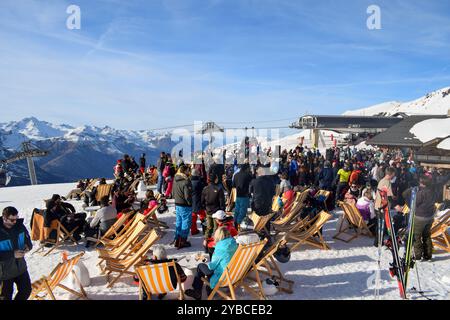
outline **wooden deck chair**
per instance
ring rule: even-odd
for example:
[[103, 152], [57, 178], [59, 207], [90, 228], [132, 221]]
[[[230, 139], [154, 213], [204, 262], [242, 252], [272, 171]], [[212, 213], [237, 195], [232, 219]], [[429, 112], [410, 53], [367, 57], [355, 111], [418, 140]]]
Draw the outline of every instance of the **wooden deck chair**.
[[158, 219], [156, 214], [158, 206], [155, 206], [146, 216], [145, 220], [144, 221], [149, 225], [151, 225], [159, 229], [163, 228], [165, 229], [169, 229], [169, 227], [166, 222], [162, 221]]
[[126, 213], [122, 214], [122, 216], [116, 220], [114, 224], [109, 228], [103, 236], [100, 236], [100, 232], [98, 235], [98, 238], [94, 239], [89, 239], [87, 240], [94, 241], [95, 241], [94, 248], [96, 247], [104, 241], [109, 241], [119, 236], [119, 233], [122, 227], [124, 226], [131, 215], [131, 211], [130, 213]]
[[293, 293], [293, 289], [294, 281], [285, 278], [282, 273], [274, 256], [275, 252], [282, 246], [286, 245], [286, 241], [283, 239], [279, 239], [269, 248], [259, 262], [254, 265], [251, 269], [247, 277], [249, 280], [256, 281], [252, 274], [252, 271], [256, 273], [262, 273], [279, 282], [278, 290], [291, 294]]
[[445, 251], [450, 253], [450, 236], [448, 232], [448, 228], [450, 227], [450, 209], [439, 218], [436, 218], [431, 229], [431, 237], [433, 246], [437, 247]]
[[138, 242], [138, 238], [143, 235], [144, 231], [146, 227], [145, 223], [140, 220], [133, 229], [132, 233], [119, 245], [115, 247], [108, 249], [97, 249], [98, 257], [99, 261], [97, 264], [99, 267], [103, 261], [108, 258], [118, 259], [122, 255], [127, 253], [126, 251], [131, 249], [134, 244]]
[[[220, 295], [223, 298], [229, 300], [236, 300], [235, 290], [239, 287], [241, 287], [257, 299], [264, 299], [266, 298], [263, 291], [261, 282], [258, 273], [256, 273], [256, 281], [258, 285], [258, 290], [255, 290], [249, 287], [244, 281], [252, 266], [254, 267], [256, 258], [258, 257], [267, 241], [265, 238], [264, 240], [247, 245], [239, 245], [236, 251], [227, 266], [217, 283], [208, 297], [208, 300], [212, 300], [216, 294]], [[222, 290], [226, 288], [230, 290], [230, 294], [228, 295]], [[207, 279], [202, 278], [203, 282], [210, 286], [210, 284]]]
[[[358, 237], [362, 235], [372, 237], [373, 235], [368, 226], [361, 215], [357, 207], [353, 204], [341, 201], [337, 203], [343, 210], [343, 214], [342, 218], [338, 222], [337, 233], [332, 238], [337, 239], [343, 241], [347, 243]], [[341, 236], [346, 235], [343, 237]]]
[[263, 216], [260, 216], [258, 215], [254, 212], [251, 213], [250, 218], [252, 221], [254, 226], [253, 231], [258, 232], [262, 232], [260, 231], [265, 230], [268, 234], [269, 232], [266, 227], [266, 226], [275, 214], [276, 213], [271, 213], [267, 215]]
[[106, 247], [116, 247], [118, 246], [129, 237], [139, 222], [141, 222], [145, 221], [146, 217], [142, 214], [138, 213], [136, 213], [132, 219], [127, 223], [125, 225], [114, 239], [101, 239], [100, 242]]
[[101, 202], [99, 201], [105, 196], [110, 196], [113, 186], [113, 184], [102, 184], [104, 185], [100, 185], [97, 187], [96, 196], [95, 194], [96, 200], [97, 202]]
[[326, 203], [331, 193], [330, 191], [324, 190], [319, 190], [315, 195], [314, 197], [317, 199], [321, 196], [325, 197], [324, 198], [323, 203], [327, 211], [328, 209]]
[[[133, 267], [141, 265], [146, 258], [147, 253], [150, 249], [161, 237], [161, 233], [157, 229], [153, 229], [150, 233], [145, 236], [137, 245], [136, 243], [137, 250], [132, 249], [131, 251], [132, 253], [124, 258], [116, 259], [105, 259], [106, 264], [104, 270], [106, 273], [108, 283], [107, 287], [110, 288], [114, 285], [116, 281], [120, 279], [124, 274], [129, 274], [134, 275], [134, 272], [128, 271]], [[111, 273], [119, 273], [116, 277], [111, 278]]]
[[229, 211], [228, 212], [232, 211], [234, 207], [236, 202], [237, 194], [236, 188], [232, 188], [229, 195], [227, 200], [226, 209], [225, 211]]
[[[55, 268], [50, 274], [49, 276], [45, 276], [40, 279], [32, 284], [32, 292], [30, 296], [30, 299], [44, 300], [48, 294], [52, 300], [56, 300], [53, 291], [58, 287], [71, 293], [81, 298], [87, 299], [86, 293], [79, 279], [76, 274], [73, 270], [73, 268], [84, 254], [84, 252], [79, 254], [66, 261], [59, 263]], [[65, 286], [60, 283], [66, 278], [72, 273], [80, 289], [80, 292], [78, 292]]]
[[[134, 268], [139, 279], [139, 300], [142, 300], [142, 293], [145, 292], [147, 296], [147, 300], [151, 299], [152, 295], [166, 294], [170, 292], [174, 292], [177, 288], [179, 292], [179, 300], [184, 300], [184, 292], [178, 272], [174, 261], [161, 263], [151, 265], [137, 266]], [[170, 275], [170, 267], [175, 272], [177, 283], [177, 287], [173, 286]]]
[[320, 230], [324, 225], [332, 216], [328, 213], [322, 210], [318, 215], [311, 220], [303, 227], [298, 230], [293, 230], [286, 233], [283, 238], [285, 239], [287, 243], [293, 242], [293, 244], [290, 248], [291, 251], [293, 251], [298, 247], [303, 244], [308, 244], [317, 248], [326, 250], [330, 249], [330, 248], [323, 238], [323, 236]]
[[[34, 253], [40, 251], [45, 251], [45, 245], [49, 244], [53, 245], [48, 251], [43, 254], [43, 256], [47, 256], [49, 254], [57, 248], [64, 244], [69, 239], [73, 244], [77, 245], [78, 241], [73, 237], [74, 232], [79, 228], [78, 226], [73, 229], [69, 231], [57, 220], [53, 220], [50, 228], [45, 228], [46, 240], [42, 241], [38, 249], [33, 252]], [[56, 232], [56, 239], [51, 239], [48, 237], [53, 230], [57, 231]]]
[[[86, 190], [87, 190], [91, 191], [95, 185], [98, 181], [99, 180], [97, 177], [96, 179], [92, 179], [88, 185], [85, 189]], [[83, 191], [82, 193], [81, 191], [80, 197], [83, 197], [85, 195], [85, 191]]]
[[137, 188], [140, 181], [140, 179], [135, 179], [127, 190], [127, 192], [135, 192], [135, 191]]

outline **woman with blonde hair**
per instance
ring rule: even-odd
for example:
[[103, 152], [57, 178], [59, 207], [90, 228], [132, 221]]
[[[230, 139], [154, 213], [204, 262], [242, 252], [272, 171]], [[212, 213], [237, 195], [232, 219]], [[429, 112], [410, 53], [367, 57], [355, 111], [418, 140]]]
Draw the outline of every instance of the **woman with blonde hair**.
[[230, 234], [226, 227], [219, 227], [214, 234], [214, 239], [216, 244], [214, 253], [209, 264], [202, 263], [197, 266], [197, 272], [192, 285], [193, 289], [189, 289], [184, 292], [189, 296], [197, 300], [200, 300], [202, 296], [203, 282], [200, 278], [204, 277], [208, 278], [212, 288], [206, 287], [208, 295], [215, 286], [222, 275], [229, 262], [233, 256], [238, 246], [235, 239]]

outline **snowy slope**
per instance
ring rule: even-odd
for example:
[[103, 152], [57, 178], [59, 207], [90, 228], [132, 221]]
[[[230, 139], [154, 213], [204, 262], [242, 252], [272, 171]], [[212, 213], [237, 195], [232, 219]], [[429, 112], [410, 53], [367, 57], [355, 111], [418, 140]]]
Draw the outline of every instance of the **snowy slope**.
[[[325, 251], [302, 246], [297, 251], [292, 253], [290, 263], [280, 264], [282, 271], [287, 278], [295, 281], [294, 295], [279, 293], [269, 299], [291, 300], [316, 299], [328, 300], [333, 299], [373, 299], [373, 290], [371, 282], [376, 266], [377, 250], [372, 244], [374, 240], [364, 237], [359, 238], [347, 244], [332, 238], [336, 231], [337, 218], [342, 214], [338, 211], [324, 227], [324, 237], [332, 250]], [[45, 257], [38, 253], [28, 254], [26, 258], [32, 281], [35, 281], [52, 270], [60, 260], [61, 251], [68, 250], [69, 256], [87, 250], [82, 260], [90, 272], [91, 284], [86, 290], [89, 298], [94, 300], [103, 299], [111, 300], [138, 299], [138, 287], [134, 285], [130, 276], [126, 276], [111, 289], [107, 289], [105, 276], [100, 274], [97, 264], [97, 252], [91, 248], [86, 250], [82, 242], [79, 246], [67, 245]], [[32, 211], [34, 207], [42, 207], [43, 200], [55, 193], [64, 195], [76, 186], [72, 184], [54, 184], [37, 186], [15, 187], [0, 189], [0, 210], [7, 206], [15, 206], [20, 211], [20, 216], [25, 218], [25, 225], [29, 226]], [[435, 299], [449, 299], [450, 285], [449, 277], [450, 271], [450, 254], [437, 252], [432, 262], [418, 262], [421, 287], [429, 297]], [[179, 257], [200, 252], [202, 239], [201, 235], [190, 237], [193, 247], [177, 251], [168, 245], [173, 236], [175, 220], [173, 204], [170, 204], [170, 212], [158, 216], [162, 221], [166, 221], [171, 228], [159, 243], [166, 247], [170, 257]], [[384, 251], [382, 258], [382, 278], [381, 299], [399, 299], [396, 281], [390, 278], [388, 271], [389, 262], [393, 259], [388, 251]], [[56, 289], [56, 299], [71, 299], [70, 294]], [[416, 273], [413, 269], [410, 279], [411, 285], [418, 286]], [[188, 279], [185, 288], [189, 288], [193, 278], [191, 271], [187, 270]], [[77, 210], [81, 210], [81, 201], [72, 201]], [[237, 294], [240, 299], [250, 298], [239, 290]], [[411, 294], [411, 299], [423, 299], [420, 295]]]
[[450, 86], [430, 93], [414, 101], [401, 103], [402, 102], [390, 102], [384, 103], [370, 107], [357, 110], [353, 110], [345, 112], [344, 115], [361, 115], [366, 116], [382, 114], [383, 115], [391, 115], [400, 112], [413, 115], [422, 114], [446, 114], [450, 108]]

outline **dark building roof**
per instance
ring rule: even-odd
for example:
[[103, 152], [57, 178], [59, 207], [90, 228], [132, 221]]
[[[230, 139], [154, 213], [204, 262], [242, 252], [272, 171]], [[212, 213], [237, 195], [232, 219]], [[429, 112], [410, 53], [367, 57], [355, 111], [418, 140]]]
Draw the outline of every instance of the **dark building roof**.
[[422, 115], [418, 116], [410, 116], [404, 119], [400, 122], [394, 125], [385, 131], [368, 140], [366, 144], [372, 145], [392, 147], [402, 147], [421, 148], [424, 144], [411, 133], [410, 134], [410, 129], [415, 125], [420, 122], [431, 119], [435, 119], [446, 118], [446, 115]]

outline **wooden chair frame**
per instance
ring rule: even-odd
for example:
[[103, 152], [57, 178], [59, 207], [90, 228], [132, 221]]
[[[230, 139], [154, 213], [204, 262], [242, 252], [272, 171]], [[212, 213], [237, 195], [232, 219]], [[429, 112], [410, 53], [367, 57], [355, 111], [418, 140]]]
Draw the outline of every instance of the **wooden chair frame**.
[[[343, 214], [342, 218], [338, 223], [337, 233], [332, 238], [337, 239], [343, 241], [347, 243], [358, 237], [362, 235], [372, 237], [374, 236], [369, 227], [364, 220], [359, 211], [357, 207], [353, 204], [348, 203], [341, 201], [337, 203], [340, 205], [343, 210]], [[351, 237], [349, 238], [345, 238], [339, 237], [344, 234]], [[348, 233], [351, 229], [354, 233]]]

